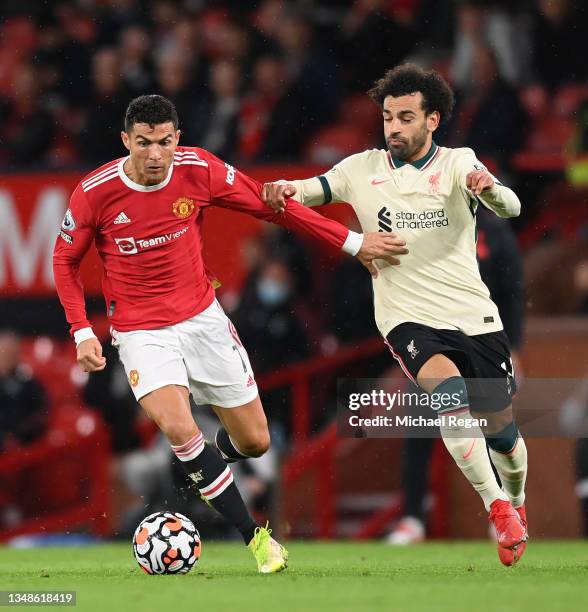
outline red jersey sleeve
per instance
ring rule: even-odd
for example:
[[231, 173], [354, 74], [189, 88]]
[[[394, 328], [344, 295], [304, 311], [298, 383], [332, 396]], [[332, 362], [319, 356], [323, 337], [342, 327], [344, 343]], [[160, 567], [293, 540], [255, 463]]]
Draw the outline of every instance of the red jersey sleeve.
[[223, 162], [212, 154], [208, 153], [206, 159], [208, 163], [209, 173], [211, 203], [223, 207], [244, 212], [265, 221], [278, 224], [286, 228], [319, 240], [323, 240], [339, 248], [345, 244], [349, 234], [349, 230], [338, 222], [328, 219], [297, 202], [291, 199], [287, 201], [284, 213], [277, 212], [267, 206], [261, 199], [262, 184], [235, 169], [233, 166]]
[[71, 333], [91, 325], [87, 319], [83, 288], [80, 275], [80, 263], [91, 244], [96, 232], [96, 226], [93, 214], [85, 194], [79, 184], [72, 195], [54, 247], [53, 260], [53, 267], [56, 289], [61, 303], [65, 311], [67, 320], [71, 327]]

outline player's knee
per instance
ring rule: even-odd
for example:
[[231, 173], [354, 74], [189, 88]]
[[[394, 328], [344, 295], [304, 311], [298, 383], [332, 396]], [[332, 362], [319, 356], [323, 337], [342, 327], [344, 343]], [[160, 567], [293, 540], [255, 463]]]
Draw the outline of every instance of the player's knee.
[[485, 435], [497, 435], [513, 424], [514, 419], [511, 406], [498, 412], [480, 413], [476, 413], [476, 417], [480, 419], [485, 423], [482, 427]]
[[164, 412], [153, 417], [159, 428], [172, 443], [178, 443], [187, 440], [194, 435], [194, 432], [196, 428], [194, 421], [191, 419], [184, 419], [180, 421]]
[[260, 457], [270, 448], [270, 438], [269, 431], [266, 429], [258, 432], [239, 444], [239, 447], [242, 452], [249, 457]]

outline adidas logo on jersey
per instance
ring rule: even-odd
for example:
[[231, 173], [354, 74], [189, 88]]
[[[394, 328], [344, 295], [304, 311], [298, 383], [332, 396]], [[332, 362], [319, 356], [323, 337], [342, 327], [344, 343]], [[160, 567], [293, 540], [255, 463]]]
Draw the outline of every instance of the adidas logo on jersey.
[[248, 388], [252, 386], [255, 385], [255, 381], [252, 376], [253, 375], [249, 375], [246, 387]]
[[130, 223], [131, 219], [127, 217], [125, 213], [121, 212], [116, 218], [114, 221], [114, 224], [119, 224]]

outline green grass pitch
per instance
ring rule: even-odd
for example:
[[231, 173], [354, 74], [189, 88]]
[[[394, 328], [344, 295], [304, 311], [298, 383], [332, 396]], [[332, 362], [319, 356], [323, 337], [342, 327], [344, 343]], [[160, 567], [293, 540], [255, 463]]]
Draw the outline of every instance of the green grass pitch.
[[290, 566], [283, 574], [258, 576], [248, 549], [237, 544], [203, 543], [203, 553], [199, 563], [189, 574], [182, 576], [148, 576], [139, 569], [128, 545], [113, 544], [73, 548], [46, 548], [27, 550], [0, 548], [0, 590], [75, 590], [77, 594], [76, 610], [104, 612], [198, 611], [279, 611], [418, 611], [425, 610], [458, 612], [463, 611], [588, 611], [588, 544], [583, 542], [535, 542], [531, 541], [521, 565], [507, 569], [500, 565], [493, 546], [488, 542], [433, 543], [403, 548], [390, 547], [380, 543], [342, 543], [289, 542]]

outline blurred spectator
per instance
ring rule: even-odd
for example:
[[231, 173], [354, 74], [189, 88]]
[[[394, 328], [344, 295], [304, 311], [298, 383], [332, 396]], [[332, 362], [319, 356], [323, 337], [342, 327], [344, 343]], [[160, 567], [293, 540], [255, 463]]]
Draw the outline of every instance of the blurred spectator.
[[241, 76], [238, 64], [225, 60], [219, 60], [210, 67], [210, 93], [207, 103], [208, 107], [202, 121], [206, 127], [200, 142], [194, 143], [214, 153], [223, 160], [232, 161], [235, 151], [237, 140], [241, 90]]
[[96, 53], [93, 58], [92, 73], [93, 90], [89, 98], [90, 102], [84, 127], [80, 135], [80, 148], [86, 160], [94, 164], [100, 164], [122, 155], [124, 150], [120, 135], [123, 126], [124, 114], [127, 106], [132, 96], [129, 90], [124, 87], [120, 70], [119, 56], [116, 50], [112, 48], [104, 48]]
[[311, 25], [302, 14], [291, 12], [284, 15], [277, 33], [277, 41], [282, 52], [288, 80], [305, 110], [307, 128], [316, 128], [335, 117], [341, 100], [342, 86], [338, 65], [331, 52], [318, 43]]
[[265, 39], [277, 39], [282, 21], [286, 15], [287, 7], [287, 0], [263, 0], [255, 12], [253, 19], [253, 23], [255, 27]]
[[152, 71], [152, 67], [149, 56], [150, 46], [149, 34], [144, 27], [137, 25], [131, 25], [121, 32], [119, 44], [120, 54], [120, 68], [123, 79], [131, 91], [136, 95], [140, 95], [151, 89], [153, 84]]
[[141, 0], [104, 0], [99, 8], [97, 23], [99, 29], [97, 43], [100, 47], [114, 45], [119, 38], [121, 32], [126, 28], [130, 26], [143, 23], [147, 21], [145, 12]]
[[531, 47], [525, 17], [516, 10], [516, 3], [489, 3], [479, 0], [467, 0], [459, 5], [457, 12], [457, 21], [451, 70], [454, 85], [458, 89], [467, 89], [471, 80], [475, 79], [479, 60], [477, 56], [479, 48], [484, 46], [490, 49], [496, 60], [496, 69], [501, 79], [512, 85], [520, 84], [529, 78], [530, 52]]
[[48, 423], [48, 412], [46, 395], [42, 387], [32, 376], [29, 369], [20, 362], [20, 340], [14, 332], [7, 330], [2, 330], [0, 336], [0, 449], [5, 451], [14, 446], [33, 442], [45, 433]]
[[578, 82], [584, 80], [588, 73], [584, 56], [586, 40], [588, 33], [588, 12], [585, 3], [574, 3], [569, 0], [536, 0], [536, 11], [533, 15], [531, 48], [533, 52], [533, 74], [534, 78], [551, 89], [570, 82]]
[[31, 65], [25, 65], [18, 70], [14, 79], [11, 98], [0, 100], [0, 161], [6, 165], [23, 166], [29, 167], [41, 165], [53, 142], [54, 136], [54, 125], [50, 114], [45, 106], [44, 93], [40, 87], [38, 70]]
[[253, 87], [244, 100], [240, 111], [238, 154], [241, 160], [272, 162], [295, 158], [299, 155], [303, 144], [310, 135], [310, 131], [314, 123], [304, 98], [290, 79], [285, 63], [279, 56], [267, 55], [260, 58], [254, 67]]
[[501, 78], [498, 72], [495, 57], [488, 47], [476, 46], [473, 56], [473, 69], [472, 76], [465, 87], [457, 91], [457, 101], [452, 121], [448, 127], [450, 147], [466, 146], [472, 148], [482, 157], [492, 157], [501, 162], [507, 162], [511, 154], [522, 145], [525, 126], [525, 118], [516, 91]]
[[205, 124], [202, 120], [205, 104], [204, 92], [195, 85], [192, 79], [192, 65], [189, 58], [182, 53], [179, 48], [170, 48], [157, 60], [157, 74], [158, 92], [171, 100], [175, 105], [178, 113], [182, 135], [182, 143], [188, 146], [196, 146], [200, 142]]
[[88, 46], [77, 40], [70, 38], [56, 20], [50, 19], [43, 23], [39, 33], [39, 44], [34, 57], [35, 63], [39, 70], [39, 77], [42, 85], [54, 102], [67, 103], [74, 106], [83, 105], [87, 102], [87, 95], [91, 62], [91, 54]]
[[414, 32], [404, 25], [396, 22], [385, 10], [390, 3], [385, 0], [356, 0], [343, 20], [341, 29], [342, 55], [346, 69], [346, 82], [352, 91], [365, 91], [390, 68], [399, 63], [412, 51], [417, 41]]
[[276, 161], [296, 157], [299, 153], [303, 143], [309, 135], [308, 121], [308, 109], [304, 107], [303, 99], [294, 88], [288, 76], [286, 66], [280, 57], [273, 55], [267, 55], [260, 58], [255, 65], [252, 86], [245, 98], [240, 111], [238, 153], [239, 158], [244, 161]]
[[110, 432], [112, 450], [117, 454], [126, 453], [139, 447], [140, 443], [136, 428], [137, 419], [143, 414], [138, 411], [138, 405], [130, 389], [124, 369], [118, 357], [118, 352], [112, 345], [109, 338], [102, 338], [103, 354], [107, 361], [107, 366], [103, 371], [95, 372], [89, 377], [88, 382], [83, 391], [84, 401], [102, 414]]
[[183, 13], [181, 8], [178, 3], [171, 0], [154, 0], [151, 4], [149, 13], [152, 37], [153, 53], [156, 62], [170, 47], [178, 49], [174, 31], [175, 27], [183, 17]]
[[287, 264], [279, 259], [268, 259], [262, 263], [260, 270], [251, 275], [246, 284], [251, 285], [254, 291], [243, 290], [244, 298], [232, 316], [244, 345], [250, 347], [249, 354], [254, 371], [261, 373], [305, 358], [310, 353], [303, 322], [295, 315], [295, 306], [296, 296], [294, 292], [295, 281]]
[[[266, 258], [258, 270], [254, 270], [247, 279], [238, 308], [230, 315], [244, 345], [248, 347], [248, 352], [254, 371], [259, 375], [303, 359], [309, 356], [309, 339], [306, 332], [306, 320], [299, 315], [295, 291], [295, 280], [287, 263], [279, 259]], [[264, 408], [270, 419], [270, 427], [274, 444], [279, 449], [283, 446], [290, 424], [290, 401], [288, 389], [283, 388], [264, 393]]]
[[246, 25], [230, 19], [224, 19], [218, 26], [215, 31], [213, 47], [211, 49], [211, 54], [214, 59], [224, 59], [231, 62], [239, 64], [241, 68], [246, 76], [250, 75], [252, 66], [259, 53], [259, 43], [254, 45], [254, 31]]

